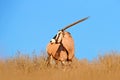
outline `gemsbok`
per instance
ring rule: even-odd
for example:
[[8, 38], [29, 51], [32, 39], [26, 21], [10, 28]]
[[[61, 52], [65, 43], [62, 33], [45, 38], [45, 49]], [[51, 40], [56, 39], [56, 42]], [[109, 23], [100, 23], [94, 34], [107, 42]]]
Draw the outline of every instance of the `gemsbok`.
[[67, 62], [72, 62], [72, 60], [74, 56], [75, 49], [74, 48], [74, 41], [70, 33], [66, 31], [64, 31], [72, 26], [74, 26], [74, 25], [83, 21], [89, 18], [87, 17], [85, 18], [84, 18], [73, 23], [65, 27], [58, 31], [58, 32], [51, 40], [48, 44], [46, 48], [46, 50], [48, 54], [48, 64], [52, 64], [52, 60], [54, 59], [57, 65], [59, 61], [64, 65], [66, 61]]

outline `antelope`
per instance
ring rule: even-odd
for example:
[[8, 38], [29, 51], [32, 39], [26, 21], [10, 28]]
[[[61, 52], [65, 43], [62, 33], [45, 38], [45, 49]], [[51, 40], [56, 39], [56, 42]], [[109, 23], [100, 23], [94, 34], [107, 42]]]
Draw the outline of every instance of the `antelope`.
[[87, 18], [84, 18], [73, 23], [65, 27], [58, 31], [58, 33], [51, 39], [46, 48], [46, 50], [48, 54], [48, 64], [52, 64], [52, 59], [55, 59], [56, 61], [56, 65], [59, 61], [64, 65], [66, 61], [68, 62], [72, 62], [72, 60], [74, 56], [75, 49], [74, 48], [74, 41], [70, 33], [66, 31], [65, 30], [71, 27], [72, 26], [73, 26], [89, 18], [90, 17], [85, 17]]

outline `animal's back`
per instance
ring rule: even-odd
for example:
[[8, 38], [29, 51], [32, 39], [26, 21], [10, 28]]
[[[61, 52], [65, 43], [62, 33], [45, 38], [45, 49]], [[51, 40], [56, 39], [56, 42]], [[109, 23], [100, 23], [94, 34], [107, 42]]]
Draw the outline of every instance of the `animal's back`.
[[73, 58], [74, 54], [74, 41], [70, 33], [68, 32], [64, 32], [64, 38], [62, 39], [62, 43], [63, 45], [66, 49], [68, 53], [68, 59], [71, 60]]

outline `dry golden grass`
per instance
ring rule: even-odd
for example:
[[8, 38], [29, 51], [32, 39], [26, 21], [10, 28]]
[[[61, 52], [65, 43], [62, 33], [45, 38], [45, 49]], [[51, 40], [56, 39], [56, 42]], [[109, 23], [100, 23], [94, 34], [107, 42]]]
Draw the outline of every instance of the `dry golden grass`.
[[0, 60], [0, 80], [120, 80], [120, 54], [113, 52], [114, 53], [107, 54], [103, 56], [99, 56], [98, 58], [94, 60], [89, 62], [87, 59], [80, 60], [74, 59], [71, 65], [69, 66], [65, 66], [57, 65], [59, 66], [53, 65], [51, 67], [46, 65], [46, 57], [44, 56], [36, 56], [30, 57], [25, 55], [17, 54], [15, 57], [7, 59], [8, 60]]

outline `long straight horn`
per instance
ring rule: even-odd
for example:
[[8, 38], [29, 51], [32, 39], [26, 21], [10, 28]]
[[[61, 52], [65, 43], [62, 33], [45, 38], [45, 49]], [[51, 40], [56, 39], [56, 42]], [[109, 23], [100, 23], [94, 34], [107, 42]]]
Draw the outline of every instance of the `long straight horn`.
[[70, 27], [75, 25], [89, 18], [90, 17], [85, 17], [87, 18], [84, 18], [73, 23], [67, 26], [60, 30], [64, 30], [63, 31]]

